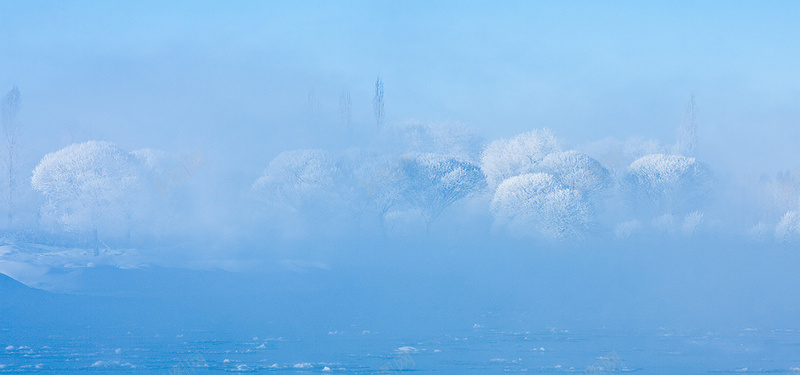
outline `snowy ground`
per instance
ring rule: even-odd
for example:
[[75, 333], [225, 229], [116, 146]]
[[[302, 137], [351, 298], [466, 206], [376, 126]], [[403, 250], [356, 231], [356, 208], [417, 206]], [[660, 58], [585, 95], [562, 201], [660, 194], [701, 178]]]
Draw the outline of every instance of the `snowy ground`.
[[230, 259], [199, 258], [196, 254], [188, 255], [185, 249], [173, 248], [164, 248], [144, 250], [132, 248], [127, 249], [111, 248], [107, 246], [101, 246], [100, 255], [94, 256], [93, 249], [57, 247], [23, 242], [0, 242], [0, 273], [7, 275], [29, 286], [53, 292], [79, 292], [81, 288], [74, 279], [75, 274], [84, 269], [98, 267], [109, 267], [117, 269], [144, 269], [152, 267], [176, 267], [192, 269], [211, 269], [231, 271], [241, 271], [256, 266], [253, 261], [238, 261]]

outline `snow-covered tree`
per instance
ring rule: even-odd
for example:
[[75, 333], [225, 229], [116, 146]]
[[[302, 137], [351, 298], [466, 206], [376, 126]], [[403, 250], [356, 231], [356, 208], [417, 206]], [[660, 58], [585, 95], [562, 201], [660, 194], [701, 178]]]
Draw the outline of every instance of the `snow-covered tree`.
[[351, 172], [357, 188], [353, 204], [361, 212], [373, 213], [383, 228], [383, 221], [388, 211], [400, 201], [400, 190], [395, 187], [401, 177], [400, 162], [399, 158], [390, 159], [383, 155], [362, 150], [349, 150], [345, 156], [347, 167]]
[[710, 197], [713, 187], [713, 182], [709, 169], [694, 158], [677, 155], [651, 154], [636, 160], [629, 166], [627, 174], [622, 183], [626, 192], [636, 205], [655, 210], [659, 213], [687, 213], [695, 210], [700, 206]]
[[593, 218], [590, 206], [578, 190], [562, 186], [555, 177], [547, 173], [528, 173], [506, 179], [498, 186], [491, 204], [491, 208], [498, 226], [508, 228], [513, 232], [524, 235], [541, 236], [547, 238], [562, 238], [579, 236], [589, 228]]
[[579, 191], [583, 196], [593, 198], [603, 194], [612, 185], [612, 180], [608, 171], [596, 160], [586, 155], [571, 149], [570, 151], [552, 153], [546, 156], [541, 162], [538, 169], [544, 172], [551, 174], [562, 187]]
[[264, 203], [268, 211], [261, 211], [270, 218], [272, 224], [281, 229], [281, 233], [290, 237], [303, 237], [309, 234], [320, 235], [334, 235], [348, 230], [357, 223], [356, 215], [363, 207], [357, 198], [361, 186], [353, 181], [351, 169], [338, 156], [322, 150], [295, 150], [284, 152], [275, 157], [263, 173], [252, 185], [252, 189], [257, 199]]
[[350, 150], [338, 156], [321, 150], [296, 150], [282, 153], [276, 157], [252, 187], [256, 195], [273, 209], [281, 210], [305, 221], [309, 219], [330, 221], [337, 218], [360, 222], [363, 213], [373, 213], [381, 225], [389, 211], [417, 210], [423, 214], [425, 226], [434, 219], [448, 206], [482, 187], [484, 183], [483, 175], [476, 165], [453, 157], [426, 153], [408, 153], [392, 160], [384, 160], [380, 155], [360, 150]]
[[[269, 217], [272, 224], [280, 228], [283, 234], [290, 237], [304, 237], [308, 235], [337, 235], [348, 232], [365, 223], [364, 219], [372, 218], [375, 225], [395, 200], [391, 198], [387, 187], [391, 180], [384, 180], [385, 176], [375, 176], [376, 166], [380, 164], [373, 153], [353, 149], [342, 153], [331, 153], [321, 149], [285, 151], [272, 160], [261, 176], [252, 184], [252, 190], [256, 198], [266, 205], [267, 210], [261, 212]], [[362, 216], [366, 213], [375, 215]]]
[[423, 211], [427, 225], [440, 215], [442, 211], [457, 201], [485, 187], [485, 178], [479, 167], [472, 163], [448, 156], [427, 153], [419, 154], [403, 154], [397, 161], [396, 174], [397, 179], [386, 188], [397, 192], [391, 196], [396, 199], [398, 204]]
[[755, 204], [760, 217], [759, 223], [750, 230], [756, 235], [762, 236], [769, 232], [769, 228], [774, 229], [775, 237], [781, 240], [788, 240], [793, 232], [792, 224], [800, 209], [800, 167], [793, 170], [780, 172], [775, 176], [762, 175], [752, 194], [751, 202]]
[[341, 170], [335, 158], [327, 152], [322, 150], [295, 150], [283, 152], [270, 162], [269, 166], [255, 182], [252, 187], [260, 199], [271, 206], [296, 212], [317, 209], [344, 200], [342, 179]]
[[800, 211], [794, 210], [790, 210], [784, 214], [776, 226], [774, 232], [776, 239], [783, 241], [789, 241], [800, 234]]
[[71, 145], [61, 150], [45, 155], [33, 171], [31, 182], [33, 188], [43, 194], [46, 199], [44, 214], [51, 215], [68, 230], [77, 231], [89, 231], [93, 235], [95, 255], [99, 254], [98, 226], [102, 220], [113, 214], [124, 211], [122, 205], [132, 203], [128, 198], [141, 183], [141, 172], [132, 155], [121, 150], [111, 143], [102, 141], [90, 141]]
[[489, 144], [484, 151], [481, 158], [481, 168], [486, 177], [489, 188], [494, 189], [505, 180], [511, 177], [529, 173], [537, 172], [539, 165], [548, 154], [560, 151], [559, 143], [549, 130], [538, 130], [517, 135], [510, 139], [498, 140]]

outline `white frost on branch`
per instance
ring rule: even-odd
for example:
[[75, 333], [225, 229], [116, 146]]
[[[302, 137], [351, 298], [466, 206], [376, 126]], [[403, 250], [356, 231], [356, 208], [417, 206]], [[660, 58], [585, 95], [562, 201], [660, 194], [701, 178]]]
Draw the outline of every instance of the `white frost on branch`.
[[628, 172], [623, 181], [623, 186], [626, 192], [636, 205], [654, 209], [659, 213], [692, 212], [709, 198], [713, 188], [713, 182], [708, 168], [693, 158], [678, 155], [652, 154], [638, 159], [629, 165]]
[[542, 171], [549, 173], [564, 187], [579, 191], [586, 196], [595, 197], [600, 195], [609, 189], [612, 184], [612, 180], [608, 171], [596, 160], [586, 155], [576, 151], [572, 150], [563, 152], [555, 152], [548, 155], [543, 159], [540, 165]]
[[315, 207], [319, 203], [329, 204], [335, 201], [338, 202], [344, 199], [340, 190], [343, 186], [340, 173], [340, 169], [334, 157], [322, 150], [295, 150], [281, 153], [271, 161], [268, 167], [252, 186], [258, 197], [270, 206], [283, 208], [292, 211], [298, 211]]
[[484, 176], [479, 167], [467, 161], [443, 155], [427, 153], [418, 154], [413, 153], [402, 155], [397, 161], [395, 170], [396, 180], [388, 184], [387, 189], [395, 191], [395, 194], [389, 194], [397, 200], [391, 205], [420, 210], [424, 213], [427, 225], [437, 217], [448, 207], [457, 201], [484, 188], [485, 184]]
[[539, 165], [548, 154], [560, 151], [560, 147], [556, 139], [549, 130], [544, 129], [520, 134], [510, 139], [497, 140], [489, 144], [484, 151], [481, 158], [481, 168], [486, 176], [487, 182], [490, 189], [495, 189], [506, 179], [528, 173], [535, 173]]
[[579, 191], [561, 186], [552, 175], [545, 173], [533, 173], [513, 177], [503, 181], [497, 189], [491, 204], [491, 209], [499, 226], [508, 228], [513, 232], [524, 235], [542, 236], [549, 238], [559, 238], [580, 236], [584, 231], [588, 229], [592, 220], [592, 215], [590, 207]]
[[45, 155], [33, 171], [31, 182], [33, 188], [43, 194], [46, 199], [43, 214], [54, 218], [68, 230], [81, 232], [91, 230], [97, 241], [97, 230], [101, 220], [106, 221], [113, 215], [130, 211], [134, 205], [135, 190], [141, 187], [142, 177], [141, 170], [133, 155], [121, 150], [111, 143], [102, 141], [90, 141], [71, 145], [61, 150]]
[[775, 228], [775, 236], [778, 240], [785, 241], [789, 241], [793, 237], [800, 234], [800, 211], [793, 210], [785, 213]]

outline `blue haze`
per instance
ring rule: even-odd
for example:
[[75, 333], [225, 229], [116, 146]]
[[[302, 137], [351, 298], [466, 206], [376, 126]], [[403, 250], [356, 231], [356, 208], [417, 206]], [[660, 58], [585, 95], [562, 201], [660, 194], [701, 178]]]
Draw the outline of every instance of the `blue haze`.
[[[800, 372], [800, 288], [797, 283], [800, 235], [800, 87], [799, 4], [792, 2], [481, 2], [202, 2], [0, 1], [0, 99], [5, 101], [3, 125], [20, 128], [9, 174], [7, 133], [3, 133], [0, 216], [0, 373], [225, 373], [229, 371], [378, 374], [389, 370], [447, 374], [625, 372], [651, 374]], [[375, 109], [376, 80], [383, 82], [385, 115], [377, 122]]]

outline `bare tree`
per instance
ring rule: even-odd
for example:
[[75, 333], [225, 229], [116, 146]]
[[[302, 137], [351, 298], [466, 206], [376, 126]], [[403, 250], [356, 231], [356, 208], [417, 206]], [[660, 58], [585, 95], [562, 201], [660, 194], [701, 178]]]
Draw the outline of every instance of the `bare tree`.
[[382, 80], [378, 76], [375, 86], [375, 94], [373, 102], [374, 113], [376, 122], [376, 126], [379, 130], [383, 124], [384, 118], [384, 86]]
[[8, 207], [8, 227], [11, 228], [13, 224], [14, 213], [16, 208], [14, 200], [16, 195], [16, 178], [15, 161], [20, 132], [21, 128], [16, 120], [20, 104], [20, 93], [16, 84], [4, 97], [2, 101], [2, 108], [1, 112], [2, 122], [6, 137], [7, 155], [7, 195], [6, 195]]
[[694, 156], [696, 148], [697, 136], [697, 125], [696, 121], [697, 111], [694, 95], [692, 95], [686, 106], [683, 120], [678, 130], [677, 140], [675, 149], [675, 153], [685, 156], [690, 157]]

